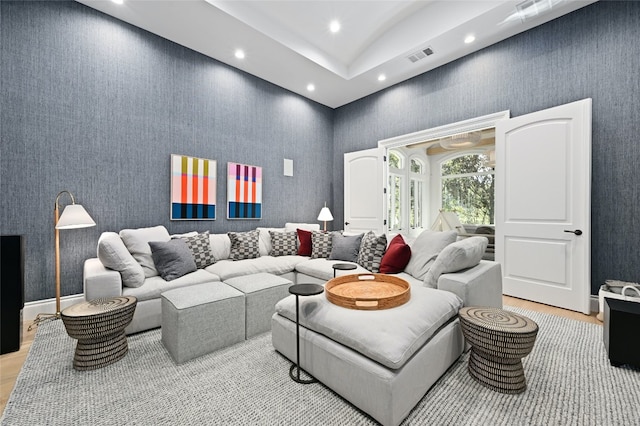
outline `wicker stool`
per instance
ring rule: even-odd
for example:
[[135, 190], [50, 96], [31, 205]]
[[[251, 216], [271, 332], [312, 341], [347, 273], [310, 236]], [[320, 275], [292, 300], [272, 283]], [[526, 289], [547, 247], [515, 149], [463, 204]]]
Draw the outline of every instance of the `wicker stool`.
[[68, 307], [61, 312], [61, 316], [69, 336], [78, 340], [73, 361], [73, 367], [77, 370], [90, 370], [100, 368], [116, 362], [124, 357], [128, 351], [128, 343], [123, 329], [131, 322], [138, 300], [133, 296], [98, 299], [81, 303]]
[[474, 307], [465, 307], [458, 311], [463, 334], [471, 346], [471, 352], [468, 368], [471, 376], [480, 383], [498, 392], [514, 394], [523, 392], [526, 388], [526, 381], [521, 359], [529, 354], [533, 348], [538, 330], [538, 325], [530, 319], [512, 312], [494, 308]]

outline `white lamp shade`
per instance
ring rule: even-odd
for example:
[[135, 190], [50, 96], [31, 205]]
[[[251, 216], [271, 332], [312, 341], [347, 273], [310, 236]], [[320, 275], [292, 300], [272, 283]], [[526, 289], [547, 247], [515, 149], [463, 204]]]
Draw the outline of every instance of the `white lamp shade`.
[[55, 227], [57, 229], [72, 229], [90, 227], [97, 225], [84, 208], [78, 204], [72, 204], [65, 207]]
[[334, 220], [334, 219], [328, 207], [324, 206], [321, 210], [317, 219], [319, 221], [330, 221]]

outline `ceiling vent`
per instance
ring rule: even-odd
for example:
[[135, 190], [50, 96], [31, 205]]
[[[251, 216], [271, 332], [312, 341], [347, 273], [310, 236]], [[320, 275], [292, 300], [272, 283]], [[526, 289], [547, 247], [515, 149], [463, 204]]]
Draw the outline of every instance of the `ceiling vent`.
[[432, 48], [430, 47], [426, 48], [413, 53], [407, 57], [412, 63], [414, 63], [420, 60], [425, 58], [430, 55], [434, 53]]

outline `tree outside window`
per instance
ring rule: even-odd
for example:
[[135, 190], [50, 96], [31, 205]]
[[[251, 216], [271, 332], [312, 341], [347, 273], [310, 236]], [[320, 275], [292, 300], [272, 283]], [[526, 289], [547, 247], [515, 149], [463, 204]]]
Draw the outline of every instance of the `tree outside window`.
[[455, 212], [463, 224], [494, 224], [494, 203], [495, 179], [493, 169], [485, 166], [488, 159], [485, 154], [470, 154], [453, 158], [441, 164], [442, 190], [442, 208], [447, 211]]
[[389, 230], [399, 230], [403, 229], [402, 212], [403, 199], [402, 195], [404, 182], [404, 169], [405, 165], [404, 156], [396, 150], [390, 150], [388, 155], [389, 157], [389, 176], [387, 200], [389, 224], [388, 225]]

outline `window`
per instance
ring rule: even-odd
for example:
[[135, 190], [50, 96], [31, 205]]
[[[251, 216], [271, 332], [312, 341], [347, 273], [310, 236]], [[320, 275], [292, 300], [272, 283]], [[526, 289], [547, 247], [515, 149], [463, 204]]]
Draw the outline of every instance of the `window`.
[[403, 190], [405, 177], [404, 176], [405, 158], [400, 152], [393, 150], [389, 150], [389, 159], [388, 190], [387, 199], [389, 224], [388, 225], [389, 230], [401, 230], [403, 226]]
[[442, 209], [455, 212], [463, 224], [494, 224], [494, 186], [495, 182], [493, 169], [485, 165], [489, 158], [484, 154], [470, 154], [460, 156], [444, 161], [441, 165], [442, 191]]
[[410, 200], [409, 221], [409, 226], [412, 228], [423, 228], [424, 204], [424, 190], [426, 178], [425, 167], [424, 163], [420, 160], [413, 157], [410, 162], [410, 181], [409, 196]]

